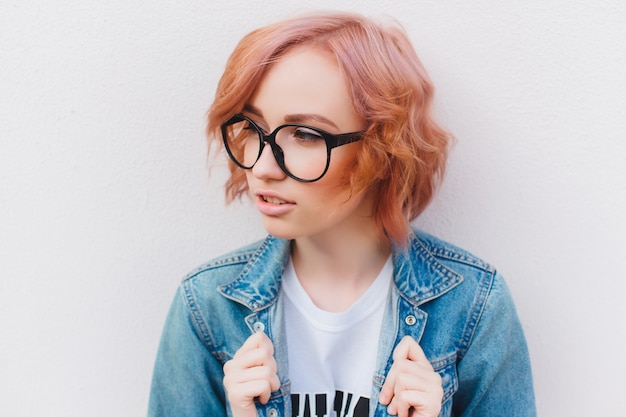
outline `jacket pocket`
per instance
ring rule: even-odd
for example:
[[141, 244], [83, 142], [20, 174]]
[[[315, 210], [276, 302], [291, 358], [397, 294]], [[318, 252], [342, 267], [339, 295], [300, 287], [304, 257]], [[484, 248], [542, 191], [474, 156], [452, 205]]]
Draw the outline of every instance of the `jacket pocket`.
[[451, 404], [451, 401], [449, 401], [456, 392], [458, 388], [458, 381], [456, 363], [456, 353], [455, 353], [447, 357], [433, 361], [431, 363], [434, 369], [440, 376], [442, 380], [443, 393], [442, 404], [442, 411], [441, 415], [445, 416], [450, 414], [443, 413], [444, 409], [450, 408]]

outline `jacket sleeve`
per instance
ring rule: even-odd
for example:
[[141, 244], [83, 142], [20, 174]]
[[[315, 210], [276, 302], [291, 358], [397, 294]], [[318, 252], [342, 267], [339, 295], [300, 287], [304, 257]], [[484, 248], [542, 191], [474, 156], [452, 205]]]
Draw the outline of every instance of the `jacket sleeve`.
[[529, 355], [525, 338], [511, 296], [503, 279], [499, 274], [495, 273], [480, 316], [470, 335], [466, 335], [470, 341], [464, 354], [458, 365], [459, 389], [455, 396], [453, 410], [454, 416], [469, 417], [485, 417], [492, 416], [527, 417], [536, 416], [534, 393]]
[[153, 373], [148, 412], [149, 417], [175, 416], [180, 417], [196, 417], [205, 416], [218, 417], [227, 416], [224, 391], [222, 383], [223, 376], [222, 363], [208, 350], [207, 333], [194, 316], [195, 305], [192, 297], [187, 294], [181, 286], [178, 290], [169, 311], [162, 334]]

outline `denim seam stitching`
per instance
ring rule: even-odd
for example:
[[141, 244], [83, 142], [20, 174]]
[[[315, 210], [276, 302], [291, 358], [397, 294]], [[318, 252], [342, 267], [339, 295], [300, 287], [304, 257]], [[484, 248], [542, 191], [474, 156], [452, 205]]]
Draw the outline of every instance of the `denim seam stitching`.
[[446, 259], [457, 262], [480, 269], [487, 272], [491, 272], [494, 268], [489, 264], [481, 261], [477, 259], [453, 252], [446, 250], [438, 250], [436, 249], [431, 252], [435, 257], [440, 258]]
[[205, 319], [198, 307], [195, 297], [190, 286], [191, 284], [190, 280], [186, 280], [183, 284], [185, 303], [192, 318], [193, 318], [192, 322], [202, 341], [212, 354], [217, 357], [221, 355], [216, 350], [214, 342], [213, 342]]
[[467, 322], [461, 338], [461, 345], [459, 348], [459, 360], [463, 359], [473, 340], [478, 324], [481, 319], [487, 304], [488, 299], [493, 287], [495, 276], [495, 271], [487, 273], [479, 282], [480, 287], [474, 300], [470, 312], [470, 316]]
[[199, 267], [194, 271], [191, 272], [184, 277], [183, 281], [189, 280], [195, 277], [204, 272], [215, 269], [223, 267], [246, 263], [250, 261], [254, 254], [254, 252], [245, 252], [235, 256], [230, 256], [212, 261]]
[[[454, 365], [457, 360], [457, 353], [455, 352], [446, 357], [430, 363], [431, 365], [436, 372], [442, 371], [446, 368]], [[456, 366], [455, 369], [455, 374], [449, 390], [444, 390], [444, 396], [442, 399], [442, 405], [450, 399], [451, 399], [458, 389], [458, 375], [456, 375]]]
[[437, 262], [430, 262], [431, 266], [444, 277], [445, 277], [447, 282], [431, 287], [430, 291], [420, 294], [420, 299], [412, 302], [417, 301], [417, 305], [421, 305], [439, 297], [459, 285], [464, 280], [463, 276], [449, 268], [438, 260], [436, 255], [431, 251], [431, 247], [426, 245], [422, 240], [416, 239], [413, 246], [414, 250], [420, 254], [424, 258], [430, 258]]
[[272, 305], [275, 301], [276, 296], [268, 300], [265, 304], [261, 304], [258, 300], [254, 300], [246, 298], [245, 300], [237, 296], [232, 290], [232, 286], [237, 282], [258, 264], [263, 254], [267, 251], [269, 247], [275, 244], [275, 239], [266, 238], [255, 251], [248, 256], [247, 261], [239, 274], [231, 281], [218, 287], [218, 292], [227, 298], [243, 305], [255, 312], [258, 312]]

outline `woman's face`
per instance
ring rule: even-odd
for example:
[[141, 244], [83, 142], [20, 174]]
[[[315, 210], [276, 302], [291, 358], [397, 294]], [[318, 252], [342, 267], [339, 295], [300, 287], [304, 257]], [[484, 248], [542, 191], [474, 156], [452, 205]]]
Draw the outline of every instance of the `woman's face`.
[[[310, 183], [299, 182], [287, 176], [280, 168], [269, 146], [265, 146], [260, 158], [252, 169], [246, 171], [247, 182], [268, 233], [285, 239], [341, 237], [348, 233], [368, 233], [373, 230], [372, 209], [371, 199], [366, 197], [365, 191], [354, 195], [346, 186], [340, 186], [351, 171], [361, 142], [355, 142], [332, 149], [329, 170], [320, 180]], [[333, 134], [361, 131], [366, 128], [366, 123], [355, 112], [346, 82], [334, 58], [330, 53], [309, 47], [297, 47], [287, 53], [268, 69], [244, 110], [245, 114], [267, 133], [285, 123], [298, 123], [318, 128]]]

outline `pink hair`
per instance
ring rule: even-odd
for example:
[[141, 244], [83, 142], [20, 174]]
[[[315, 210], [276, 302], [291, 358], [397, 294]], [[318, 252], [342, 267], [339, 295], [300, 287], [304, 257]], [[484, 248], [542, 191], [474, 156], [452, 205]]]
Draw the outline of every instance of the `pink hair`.
[[[357, 159], [357, 163], [348, 180], [354, 192], [370, 188], [377, 196], [373, 215], [381, 236], [403, 245], [410, 231], [410, 222], [422, 212], [431, 200], [443, 176], [451, 137], [432, 117], [433, 85], [403, 29], [397, 24], [384, 26], [358, 14], [333, 12], [306, 15], [278, 22], [251, 32], [241, 40], [231, 55], [216, 91], [215, 99], [209, 112], [207, 130], [210, 141], [221, 141], [220, 126], [234, 114], [242, 111], [269, 66], [293, 46], [306, 45], [332, 52], [346, 77], [357, 113], [369, 124]], [[226, 185], [227, 202], [242, 196], [248, 189], [244, 171], [230, 164], [231, 175]]]

